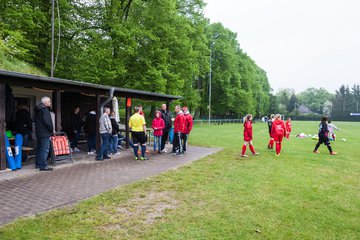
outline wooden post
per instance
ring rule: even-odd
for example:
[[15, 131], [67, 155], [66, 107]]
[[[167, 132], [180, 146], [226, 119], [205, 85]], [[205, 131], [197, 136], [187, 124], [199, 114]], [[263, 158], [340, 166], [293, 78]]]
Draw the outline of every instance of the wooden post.
[[5, 170], [6, 168], [6, 157], [5, 150], [6, 152], [5, 141], [5, 131], [6, 127], [5, 114], [5, 84], [1, 83], [0, 84], [0, 170]]
[[102, 114], [100, 107], [101, 107], [101, 99], [99, 94], [96, 94], [96, 107], [97, 111], [96, 116], [96, 151], [98, 152], [100, 151], [101, 143], [101, 138], [99, 130], [99, 121]]
[[55, 122], [56, 126], [54, 126], [57, 132], [61, 132], [62, 131], [61, 120], [61, 92], [58, 90], [56, 90], [54, 96], [55, 104]]
[[129, 125], [129, 121], [131, 113], [131, 98], [126, 98], [125, 103], [126, 107], [125, 105], [125, 114], [126, 115], [125, 120], [125, 126], [126, 142], [126, 148], [129, 148], [130, 132]]
[[171, 112], [170, 107], [170, 101], [168, 101], [166, 102], [167, 108], [167, 109], [170, 113]]

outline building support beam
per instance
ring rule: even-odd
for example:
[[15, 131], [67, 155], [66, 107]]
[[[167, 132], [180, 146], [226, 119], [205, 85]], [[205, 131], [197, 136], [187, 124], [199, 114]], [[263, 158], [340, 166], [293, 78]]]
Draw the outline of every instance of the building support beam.
[[61, 92], [58, 90], [56, 90], [53, 95], [55, 102], [55, 125], [57, 126], [54, 126], [56, 131], [59, 132], [63, 131], [62, 130], [61, 119], [61, 107], [62, 109], [61, 102]]
[[101, 107], [101, 99], [100, 95], [97, 94], [96, 97], [96, 152], [98, 152], [100, 151], [101, 143], [101, 139], [99, 129], [99, 121], [102, 114], [100, 109]]
[[6, 155], [5, 150], [6, 152], [5, 141], [5, 132], [6, 128], [5, 113], [5, 84], [0, 84], [0, 170], [5, 170], [6, 168]]
[[131, 114], [132, 99], [130, 98], [126, 98], [125, 101], [125, 126], [126, 142], [126, 148], [129, 148], [130, 135], [129, 122], [129, 121]]

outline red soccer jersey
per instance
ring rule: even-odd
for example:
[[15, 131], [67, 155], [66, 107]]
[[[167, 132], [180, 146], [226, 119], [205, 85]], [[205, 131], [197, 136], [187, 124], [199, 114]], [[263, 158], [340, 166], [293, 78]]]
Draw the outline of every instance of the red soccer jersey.
[[292, 130], [292, 125], [291, 121], [286, 121], [285, 125], [286, 127], [286, 131], [291, 132]]
[[281, 135], [285, 136], [286, 134], [285, 125], [283, 121], [279, 119], [277, 119], [273, 122], [272, 126], [272, 130], [271, 132], [273, 136], [277, 135], [277, 136]]
[[191, 114], [189, 112], [188, 114], [184, 114], [185, 126], [184, 134], [189, 134], [191, 132], [193, 125], [193, 119]]
[[244, 141], [251, 141], [252, 139], [252, 121], [246, 121], [243, 126], [244, 126]]
[[174, 132], [176, 133], [181, 132], [179, 133], [184, 133], [185, 131], [185, 121], [184, 114], [181, 112], [177, 114], [175, 119], [174, 122]]

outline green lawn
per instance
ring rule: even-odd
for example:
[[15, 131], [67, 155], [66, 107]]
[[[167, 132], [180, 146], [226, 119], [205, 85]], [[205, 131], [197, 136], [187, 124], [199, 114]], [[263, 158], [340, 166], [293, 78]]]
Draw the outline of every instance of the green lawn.
[[[273, 151], [266, 149], [268, 137], [266, 125], [258, 123], [254, 125], [254, 139], [255, 149], [262, 155], [245, 159], [239, 158], [242, 141], [242, 126], [238, 124], [215, 126], [196, 126], [189, 141], [196, 145], [223, 147], [223, 151], [176, 170], [172, 170], [158, 176], [113, 190], [70, 207], [39, 215], [35, 217], [19, 220], [0, 229], [0, 239], [360, 239], [360, 146], [360, 123], [335, 123], [343, 130], [337, 133], [339, 141], [332, 143], [334, 150], [338, 152], [338, 156], [330, 156], [325, 146], [320, 147], [321, 154], [317, 155], [312, 153], [316, 141], [309, 139], [298, 139], [292, 136], [291, 141], [284, 141], [282, 155], [276, 159]], [[317, 131], [318, 122], [293, 122], [293, 134], [303, 132], [314, 135]]]

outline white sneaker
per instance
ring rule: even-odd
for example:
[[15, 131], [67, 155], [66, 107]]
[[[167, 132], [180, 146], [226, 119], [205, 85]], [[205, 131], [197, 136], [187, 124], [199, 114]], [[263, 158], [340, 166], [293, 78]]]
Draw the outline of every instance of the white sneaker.
[[86, 154], [90, 155], [94, 155], [94, 152], [91, 151]]
[[166, 153], [167, 151], [168, 150], [164, 149], [160, 152]]
[[120, 155], [120, 152], [115, 152], [117, 153], [113, 154], [114, 155]]
[[76, 146], [74, 149], [74, 152], [80, 152], [80, 151]]

